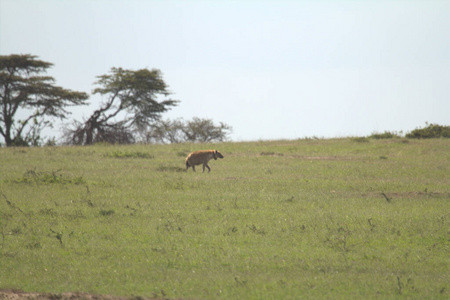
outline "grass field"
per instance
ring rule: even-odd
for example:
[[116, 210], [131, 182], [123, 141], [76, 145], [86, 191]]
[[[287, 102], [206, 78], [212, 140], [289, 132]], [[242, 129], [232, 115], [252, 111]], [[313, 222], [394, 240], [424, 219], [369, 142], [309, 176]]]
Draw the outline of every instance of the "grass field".
[[[59, 293], [68, 292], [184, 299], [264, 299], [335, 298], [393, 299], [397, 298], [450, 299], [450, 139], [416, 140], [343, 139], [228, 143], [209, 145], [194, 144], [72, 147], [0, 148], [0, 289], [18, 289], [24, 291]], [[215, 148], [222, 152], [224, 159], [210, 162], [211, 173], [185, 172], [184, 159], [190, 151]]]

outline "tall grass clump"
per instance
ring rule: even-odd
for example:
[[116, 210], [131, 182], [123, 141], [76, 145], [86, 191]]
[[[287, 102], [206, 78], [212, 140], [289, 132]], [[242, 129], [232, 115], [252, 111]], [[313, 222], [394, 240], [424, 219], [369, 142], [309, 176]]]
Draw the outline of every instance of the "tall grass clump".
[[135, 158], [152, 159], [155, 157], [154, 156], [147, 152], [136, 151], [132, 152], [128, 151], [120, 151], [116, 150], [116, 151], [109, 152], [104, 155], [105, 157], [122, 158]]
[[86, 184], [86, 180], [81, 176], [72, 176], [61, 171], [63, 170], [43, 171], [37, 170], [35, 168], [26, 171], [21, 177], [6, 180], [13, 183], [25, 183], [48, 184], [74, 184], [78, 185], [82, 184]]

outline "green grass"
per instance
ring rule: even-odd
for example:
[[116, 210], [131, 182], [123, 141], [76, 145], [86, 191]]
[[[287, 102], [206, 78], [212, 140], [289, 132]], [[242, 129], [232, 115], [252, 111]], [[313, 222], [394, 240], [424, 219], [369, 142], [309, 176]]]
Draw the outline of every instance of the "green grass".
[[[197, 144], [22, 148], [0, 148], [0, 289], [19, 289], [25, 291], [58, 293], [77, 292], [123, 296], [162, 297], [184, 299], [262, 299], [335, 298], [393, 299], [397, 298], [446, 299], [450, 298], [450, 140], [348, 139], [311, 140], [229, 143], [206, 145]], [[184, 172], [184, 158], [190, 151], [215, 148], [225, 155], [224, 160], [210, 161], [211, 173]]]

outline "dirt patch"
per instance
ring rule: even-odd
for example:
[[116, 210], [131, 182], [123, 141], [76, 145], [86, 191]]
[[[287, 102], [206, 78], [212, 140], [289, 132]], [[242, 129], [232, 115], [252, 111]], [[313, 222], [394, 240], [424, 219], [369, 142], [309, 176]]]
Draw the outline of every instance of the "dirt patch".
[[421, 197], [440, 198], [450, 198], [450, 193], [446, 192], [434, 192], [422, 191], [424, 192], [418, 191], [420, 192], [394, 192], [389, 194], [389, 196], [400, 198], [414, 198]]
[[0, 300], [20, 300], [24, 299], [33, 300], [87, 300], [148, 300], [156, 300], [162, 298], [155, 298], [133, 297], [120, 297], [108, 295], [97, 295], [82, 293], [64, 293], [60, 294], [46, 293], [31, 293], [14, 290], [0, 290]]
[[307, 160], [348, 160], [350, 159], [345, 157], [331, 156], [297, 156], [297, 158], [299, 158]]

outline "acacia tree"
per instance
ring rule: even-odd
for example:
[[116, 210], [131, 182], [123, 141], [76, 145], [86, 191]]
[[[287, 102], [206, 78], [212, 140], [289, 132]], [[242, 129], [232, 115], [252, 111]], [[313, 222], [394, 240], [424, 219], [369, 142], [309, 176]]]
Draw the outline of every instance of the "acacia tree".
[[[85, 93], [73, 91], [54, 85], [54, 78], [49, 76], [41, 76], [53, 64], [37, 59], [37, 56], [29, 55], [15, 55], [0, 56], [0, 134], [2, 135], [7, 146], [20, 145], [37, 145], [41, 139], [40, 134], [43, 129], [52, 125], [48, 118], [57, 118], [62, 119], [66, 118], [69, 112], [65, 110], [66, 107], [85, 104], [88, 95]], [[19, 114], [23, 119], [15, 118]]]
[[98, 142], [125, 143], [132, 143], [134, 140], [134, 132], [144, 130], [155, 120], [159, 119], [160, 114], [170, 109], [171, 106], [176, 106], [178, 101], [170, 99], [158, 102], [158, 96], [162, 95], [166, 97], [170, 94], [168, 87], [162, 78], [161, 72], [156, 69], [141, 69], [136, 71], [119, 68], [112, 68], [109, 74], [98, 76], [98, 81], [94, 82], [98, 87], [94, 90], [93, 94], [98, 94], [107, 99], [101, 104], [99, 109], [95, 110], [91, 116], [83, 123], [75, 121], [72, 129], [66, 129], [65, 136], [65, 142], [69, 144], [88, 145]]

